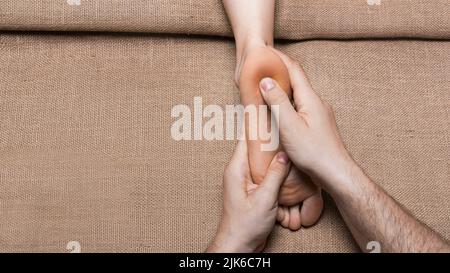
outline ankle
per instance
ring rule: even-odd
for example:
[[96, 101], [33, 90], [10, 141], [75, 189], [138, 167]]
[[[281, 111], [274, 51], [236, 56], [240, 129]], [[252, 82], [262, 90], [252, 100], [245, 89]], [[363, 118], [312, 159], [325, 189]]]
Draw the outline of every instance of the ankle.
[[247, 35], [243, 40], [236, 38], [236, 59], [235, 82], [238, 87], [239, 85], [240, 71], [242, 66], [245, 61], [246, 57], [252, 50], [256, 48], [269, 46], [273, 46], [273, 42], [271, 41], [267, 41], [260, 37], [254, 37], [251, 35]]

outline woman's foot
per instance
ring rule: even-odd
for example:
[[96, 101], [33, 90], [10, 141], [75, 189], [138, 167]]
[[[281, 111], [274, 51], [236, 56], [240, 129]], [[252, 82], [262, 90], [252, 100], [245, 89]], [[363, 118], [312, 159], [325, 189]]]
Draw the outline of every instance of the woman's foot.
[[298, 205], [288, 207], [280, 205], [278, 209], [277, 216], [277, 221], [285, 228], [295, 231], [302, 227], [309, 227], [313, 225], [317, 222], [321, 215], [323, 208], [323, 202], [321, 194], [321, 190], [318, 193], [306, 199]]
[[[263, 40], [252, 39], [246, 45], [238, 47], [237, 56], [237, 62], [235, 74], [235, 82], [240, 88], [242, 102], [245, 106], [250, 105], [262, 105], [264, 102], [259, 92], [259, 81], [264, 77], [271, 77], [277, 80], [280, 85], [290, 94], [290, 89], [289, 76], [284, 64], [278, 56], [269, 48]], [[285, 182], [280, 190], [279, 200], [279, 204], [287, 207], [279, 212], [279, 221], [283, 226], [292, 230], [297, 230], [302, 226], [310, 226], [316, 223], [320, 217], [323, 207], [323, 202], [320, 190], [311, 181], [308, 176], [300, 172], [296, 169], [292, 168]], [[261, 150], [261, 141], [247, 140], [249, 149], [249, 160], [251, 172], [253, 180], [256, 184], [260, 184], [265, 176], [267, 168], [276, 152], [266, 152]], [[270, 121], [270, 114], [268, 118]]]
[[277, 219], [280, 224], [284, 227], [294, 231], [299, 229], [302, 227], [300, 226], [307, 227], [314, 225], [319, 219], [323, 210], [323, 201], [320, 189], [316, 187], [308, 176], [302, 173], [295, 168], [292, 168], [286, 180], [280, 190], [279, 197], [279, 202], [280, 206], [278, 212]]

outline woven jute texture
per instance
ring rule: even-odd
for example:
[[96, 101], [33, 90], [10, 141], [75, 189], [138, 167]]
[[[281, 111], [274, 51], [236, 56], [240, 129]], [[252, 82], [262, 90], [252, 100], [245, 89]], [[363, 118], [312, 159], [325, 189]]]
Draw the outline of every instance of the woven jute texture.
[[[1, 0], [0, 5], [0, 30], [93, 31], [165, 33], [197, 34], [231, 36], [231, 31], [220, 0], [183, 1], [177, 0], [46, 0], [35, 1], [15, 0]], [[278, 0], [276, 8], [276, 37], [288, 39], [335, 38], [402, 37], [435, 38], [450, 38], [450, 2], [445, 0], [283, 0]]]
[[[156, 252], [202, 252], [214, 235], [221, 214], [222, 173], [235, 145], [233, 141], [173, 141], [170, 132], [172, 107], [181, 104], [192, 106], [194, 96], [201, 96], [204, 105], [215, 104], [222, 106], [239, 103], [238, 91], [232, 82], [234, 65], [234, 45], [231, 40], [171, 38], [145, 35], [69, 35], [13, 34], [0, 34], [0, 252], [40, 251], [66, 252], [67, 242], [79, 241], [83, 252]], [[450, 142], [450, 43], [422, 41], [313, 41], [280, 46], [283, 50], [303, 64], [316, 91], [334, 107], [344, 141], [356, 160], [370, 176], [417, 217], [449, 239], [450, 235]], [[342, 252], [358, 250], [331, 200], [327, 198], [324, 215], [316, 226], [294, 233], [277, 226], [266, 249], [270, 252]]]

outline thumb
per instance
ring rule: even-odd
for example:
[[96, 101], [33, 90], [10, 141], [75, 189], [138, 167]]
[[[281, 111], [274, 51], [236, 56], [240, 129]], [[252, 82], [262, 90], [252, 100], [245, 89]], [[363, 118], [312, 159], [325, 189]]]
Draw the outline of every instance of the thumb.
[[281, 131], [290, 127], [293, 123], [298, 117], [296, 112], [290, 100], [285, 91], [282, 90], [276, 81], [270, 78], [265, 78], [261, 80], [260, 85], [261, 93], [264, 100], [269, 106]]
[[277, 201], [278, 197], [279, 190], [281, 186], [285, 180], [289, 172], [290, 166], [290, 160], [285, 152], [278, 152], [272, 161], [266, 173], [265, 177], [263, 181], [260, 185], [257, 190], [256, 195], [260, 195], [259, 199], [271, 206]]

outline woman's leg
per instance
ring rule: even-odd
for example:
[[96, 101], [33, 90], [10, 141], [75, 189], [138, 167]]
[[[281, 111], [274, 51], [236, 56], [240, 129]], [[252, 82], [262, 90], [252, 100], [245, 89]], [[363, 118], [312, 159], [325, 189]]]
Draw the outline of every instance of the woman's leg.
[[273, 46], [273, 39], [275, 0], [222, 0], [231, 25], [232, 27], [236, 43], [236, 58], [237, 64], [235, 74], [235, 80], [238, 85], [240, 74], [240, 70], [246, 54], [256, 47], [267, 46]]
[[[241, 99], [244, 106], [253, 105], [266, 105], [259, 92], [259, 81], [265, 77], [274, 78], [291, 97], [291, 91], [288, 74], [285, 65], [269, 47], [273, 46], [274, 15], [275, 9], [275, 0], [222, 0], [232, 27], [236, 43], [236, 60], [235, 81], [240, 89]], [[309, 226], [315, 223], [320, 216], [323, 206], [323, 202], [320, 189], [315, 186], [308, 177], [293, 168], [280, 191], [279, 204], [289, 206], [289, 208], [280, 208], [278, 220], [285, 227], [294, 230], [299, 229], [302, 225]], [[272, 151], [261, 151], [262, 140], [249, 140], [249, 123], [246, 121], [246, 132], [249, 150], [249, 160], [252, 178], [255, 183], [261, 183], [270, 162], [279, 149]], [[268, 113], [266, 121], [270, 124], [270, 113]]]

